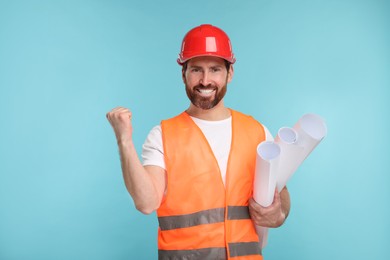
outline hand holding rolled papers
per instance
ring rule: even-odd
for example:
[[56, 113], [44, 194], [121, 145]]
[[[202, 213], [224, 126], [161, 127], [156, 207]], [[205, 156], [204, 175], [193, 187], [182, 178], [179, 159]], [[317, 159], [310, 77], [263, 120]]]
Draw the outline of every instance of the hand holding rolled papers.
[[[274, 141], [265, 141], [259, 144], [257, 148], [256, 168], [255, 172], [253, 198], [258, 203], [263, 207], [267, 207], [272, 204], [275, 187], [280, 192], [300, 165], [326, 135], [327, 129], [324, 120], [316, 114], [304, 114], [292, 128], [286, 127], [281, 127]], [[261, 247], [264, 248], [267, 241], [268, 228], [257, 226], [256, 228], [260, 241]]]

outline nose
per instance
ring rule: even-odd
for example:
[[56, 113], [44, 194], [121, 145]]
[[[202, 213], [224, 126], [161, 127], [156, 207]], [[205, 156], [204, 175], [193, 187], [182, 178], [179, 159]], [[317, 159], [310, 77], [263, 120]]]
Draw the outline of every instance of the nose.
[[207, 71], [203, 73], [200, 79], [200, 84], [201, 84], [205, 86], [209, 85], [210, 83], [210, 78], [208, 73]]

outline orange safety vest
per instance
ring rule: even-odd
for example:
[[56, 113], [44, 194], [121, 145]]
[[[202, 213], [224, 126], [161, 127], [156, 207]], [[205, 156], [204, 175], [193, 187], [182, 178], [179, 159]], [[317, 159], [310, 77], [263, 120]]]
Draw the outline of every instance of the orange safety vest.
[[236, 260], [251, 259], [262, 260], [261, 250], [255, 228], [249, 214], [248, 201], [252, 196], [253, 182], [255, 167], [257, 145], [266, 138], [261, 124], [251, 117], [232, 110], [232, 140], [226, 175], [226, 182], [224, 186], [217, 161], [205, 137], [202, 132], [186, 112], [175, 117], [161, 122], [164, 153], [167, 173], [167, 192], [157, 212], [159, 224], [158, 239], [159, 259], [169, 260], [176, 259], [232, 259]]

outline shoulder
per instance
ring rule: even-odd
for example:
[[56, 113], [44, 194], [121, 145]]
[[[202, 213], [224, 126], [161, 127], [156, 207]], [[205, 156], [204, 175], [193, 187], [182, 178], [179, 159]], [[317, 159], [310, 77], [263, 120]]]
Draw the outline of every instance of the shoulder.
[[235, 110], [231, 110], [233, 119], [238, 120], [239, 120], [241, 124], [248, 124], [252, 127], [258, 127], [263, 128], [263, 125], [257, 120], [252, 116]]
[[180, 113], [180, 114], [170, 118], [162, 120], [161, 122], [161, 126], [163, 130], [164, 129], [169, 126], [180, 124], [181, 122], [185, 121], [185, 119], [189, 116], [184, 112]]
[[148, 165], [152, 165], [161, 167], [161, 168], [165, 169], [164, 154], [163, 146], [162, 142], [161, 127], [162, 126], [158, 125], [154, 127], [153, 127], [149, 133], [143, 145], [142, 154], [143, 164], [144, 166]]
[[185, 112], [182, 112], [182, 113], [174, 117], [164, 120], [161, 121], [161, 130], [164, 140], [164, 136], [168, 134], [172, 135], [176, 135], [177, 134], [185, 129], [188, 129], [190, 125], [191, 127], [192, 120], [189, 115]]
[[161, 135], [162, 131], [161, 129], [161, 125], [157, 125], [153, 127], [150, 131], [147, 137], [147, 140], [152, 140], [161, 139]]
[[187, 115], [185, 111], [181, 113], [172, 117], [165, 119], [164, 119], [160, 122], [167, 122], [180, 120], [185, 117], [187, 116], [185, 115]]
[[161, 125], [155, 125], [150, 131], [143, 145], [143, 149], [154, 149], [161, 150], [162, 144], [162, 134]]
[[235, 110], [231, 110], [233, 115], [236, 117], [240, 118], [240, 120], [245, 122], [247, 123], [253, 128], [264, 132], [265, 138], [267, 141], [271, 141], [273, 140], [273, 136], [272, 135], [266, 126], [264, 125], [252, 116], [248, 114], [243, 113]]

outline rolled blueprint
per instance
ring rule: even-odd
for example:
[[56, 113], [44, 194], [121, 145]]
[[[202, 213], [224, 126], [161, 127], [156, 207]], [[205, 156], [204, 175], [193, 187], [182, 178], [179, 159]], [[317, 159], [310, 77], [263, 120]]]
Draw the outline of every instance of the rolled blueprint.
[[276, 143], [280, 146], [281, 150], [279, 167], [277, 179], [277, 187], [279, 192], [281, 191], [293, 174], [301, 164], [319, 143], [326, 135], [327, 131], [326, 125], [323, 119], [317, 115], [313, 114], [304, 114], [292, 128], [284, 127], [279, 130], [275, 140]]
[[313, 114], [306, 114], [301, 117], [298, 121], [292, 128], [297, 132], [298, 136], [296, 144], [304, 147], [305, 152], [304, 153], [305, 156], [302, 161], [303, 161], [327, 134], [327, 129], [326, 125], [324, 121], [320, 116]]
[[[254, 200], [263, 207], [267, 207], [271, 205], [273, 201], [275, 189], [276, 189], [278, 165], [279, 163], [279, 157], [281, 150], [278, 144], [272, 141], [266, 141], [259, 144], [257, 148], [256, 165], [255, 175], [254, 180], [255, 186], [254, 184], [253, 196]], [[265, 247], [267, 240], [268, 232], [268, 228], [259, 226], [256, 226], [256, 229], [260, 242], [261, 249]]]
[[281, 147], [281, 152], [279, 161], [281, 162], [279, 165], [277, 176], [277, 186], [279, 193], [283, 189], [292, 174], [297, 168], [301, 162], [300, 158], [302, 157], [304, 149], [300, 146], [296, 145], [298, 136], [297, 132], [293, 128], [287, 127], [280, 128], [276, 137], [275, 138], [275, 142]]
[[[274, 142], [269, 141], [265, 141], [259, 144], [257, 148], [256, 167], [255, 172], [253, 196], [254, 200], [262, 206], [266, 207], [272, 204], [274, 195], [275, 187], [280, 192], [297, 169], [301, 164], [319, 143], [327, 135], [327, 129], [324, 120], [316, 114], [304, 114], [292, 128], [288, 127], [284, 127], [280, 128]], [[256, 226], [256, 230], [259, 237], [261, 248], [264, 248], [267, 242], [268, 232], [268, 228], [259, 226]]]
[[276, 186], [277, 180], [276, 178], [278, 169], [279, 157], [281, 150], [278, 144], [272, 141], [266, 141], [259, 144], [257, 148], [256, 167], [255, 175], [254, 179], [254, 183], [259, 184], [254, 186], [253, 195], [255, 201], [264, 207], [269, 207], [272, 203]]

